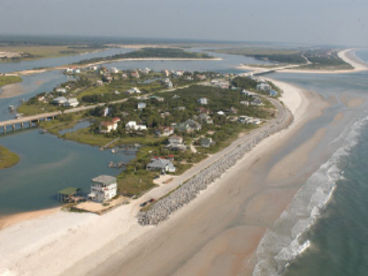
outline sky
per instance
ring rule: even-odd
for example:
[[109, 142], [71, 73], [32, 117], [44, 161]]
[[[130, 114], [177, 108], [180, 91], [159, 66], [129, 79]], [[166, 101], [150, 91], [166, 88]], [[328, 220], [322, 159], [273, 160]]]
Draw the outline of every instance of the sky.
[[340, 45], [363, 46], [368, 47], [368, 0], [189, 0], [13, 0], [0, 0], [0, 34], [45, 35], [69, 35], [166, 38], [205, 39], [212, 40], [290, 42], [320, 45]]

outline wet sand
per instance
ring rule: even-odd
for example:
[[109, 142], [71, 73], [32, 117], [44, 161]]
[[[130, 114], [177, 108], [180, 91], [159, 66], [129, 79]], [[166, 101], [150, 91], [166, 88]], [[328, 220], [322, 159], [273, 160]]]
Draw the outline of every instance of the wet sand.
[[22, 84], [18, 83], [13, 83], [15, 84], [10, 84], [3, 86], [0, 90], [0, 99], [5, 98], [10, 98], [18, 96], [23, 94], [26, 93], [26, 89], [25, 88]]

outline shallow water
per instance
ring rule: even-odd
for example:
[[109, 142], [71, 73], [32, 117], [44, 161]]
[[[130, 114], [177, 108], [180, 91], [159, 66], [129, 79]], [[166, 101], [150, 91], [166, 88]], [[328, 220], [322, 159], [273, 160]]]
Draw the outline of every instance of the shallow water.
[[111, 151], [100, 151], [98, 147], [94, 147], [60, 139], [48, 134], [40, 134], [38, 130], [28, 130], [0, 138], [0, 144], [17, 153], [20, 157], [20, 162], [14, 167], [0, 171], [0, 215], [46, 208], [57, 206], [58, 202], [54, 199], [57, 191], [70, 186], [82, 188], [83, 192], [88, 192], [91, 184], [90, 179], [101, 174], [117, 175], [121, 170], [109, 168], [107, 164], [111, 161], [117, 162], [120, 161], [126, 162], [135, 157], [121, 152], [112, 155]]

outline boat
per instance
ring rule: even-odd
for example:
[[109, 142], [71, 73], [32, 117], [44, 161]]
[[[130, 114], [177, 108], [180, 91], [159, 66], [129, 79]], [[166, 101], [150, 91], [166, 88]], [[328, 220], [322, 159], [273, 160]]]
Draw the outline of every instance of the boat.
[[14, 105], [9, 105], [8, 107], [10, 112], [16, 111], [15, 110], [15, 109]]

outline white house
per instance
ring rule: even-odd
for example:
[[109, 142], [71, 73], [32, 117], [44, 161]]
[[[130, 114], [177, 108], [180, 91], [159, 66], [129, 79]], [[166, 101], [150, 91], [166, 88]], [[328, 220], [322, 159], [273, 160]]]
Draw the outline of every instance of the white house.
[[119, 72], [119, 70], [115, 67], [113, 67], [110, 69], [111, 73], [116, 74], [120, 73]]
[[59, 87], [61, 88], [57, 88], [56, 91], [56, 92], [65, 94], [67, 92], [66, 88], [65, 88]]
[[81, 70], [80, 72], [80, 69], [75, 69], [74, 72], [76, 74], [80, 74]]
[[246, 124], [250, 124], [259, 125], [263, 122], [262, 121], [261, 119], [247, 116], [239, 116], [238, 122], [239, 121], [241, 123]]
[[137, 109], [140, 110], [144, 109], [145, 107], [146, 109], [146, 103], [142, 102], [139, 102], [137, 105]]
[[202, 105], [207, 105], [208, 103], [208, 99], [206, 98], [200, 98], [199, 100], [198, 98], [198, 103]]
[[68, 100], [64, 97], [62, 96], [60, 97], [54, 98], [52, 101], [53, 104], [60, 105], [64, 105], [67, 101]]
[[260, 91], [264, 91], [269, 92], [267, 91], [271, 90], [271, 86], [268, 83], [264, 82], [260, 82], [262, 83], [257, 84], [256, 89]]
[[100, 133], [109, 133], [116, 130], [118, 126], [119, 121], [120, 123], [120, 118], [115, 117], [110, 121], [102, 121], [100, 124], [99, 129]]
[[243, 89], [241, 92], [242, 95], [247, 96], [252, 96], [256, 95], [256, 93]]
[[115, 177], [107, 175], [100, 175], [100, 176], [93, 178], [92, 181], [94, 182], [91, 186], [91, 192], [88, 197], [92, 199], [99, 202], [103, 202], [109, 200], [113, 198], [117, 195], [117, 182]]
[[134, 87], [130, 89], [125, 92], [130, 95], [135, 94], [139, 94], [142, 92], [136, 87]]
[[172, 127], [162, 127], [155, 131], [155, 134], [160, 137], [167, 137], [173, 134], [174, 134], [174, 128]]
[[65, 107], [77, 107], [79, 104], [78, 100], [76, 99], [78, 98], [71, 98], [67, 100], [64, 104]]
[[66, 73], [70, 74], [73, 73], [74, 69], [73, 71], [73, 68], [66, 68], [65, 70], [65, 74]]
[[143, 125], [139, 125], [134, 121], [130, 121], [125, 125], [125, 129], [128, 130], [136, 130], [134, 131], [141, 130], [147, 130], [147, 126]]

